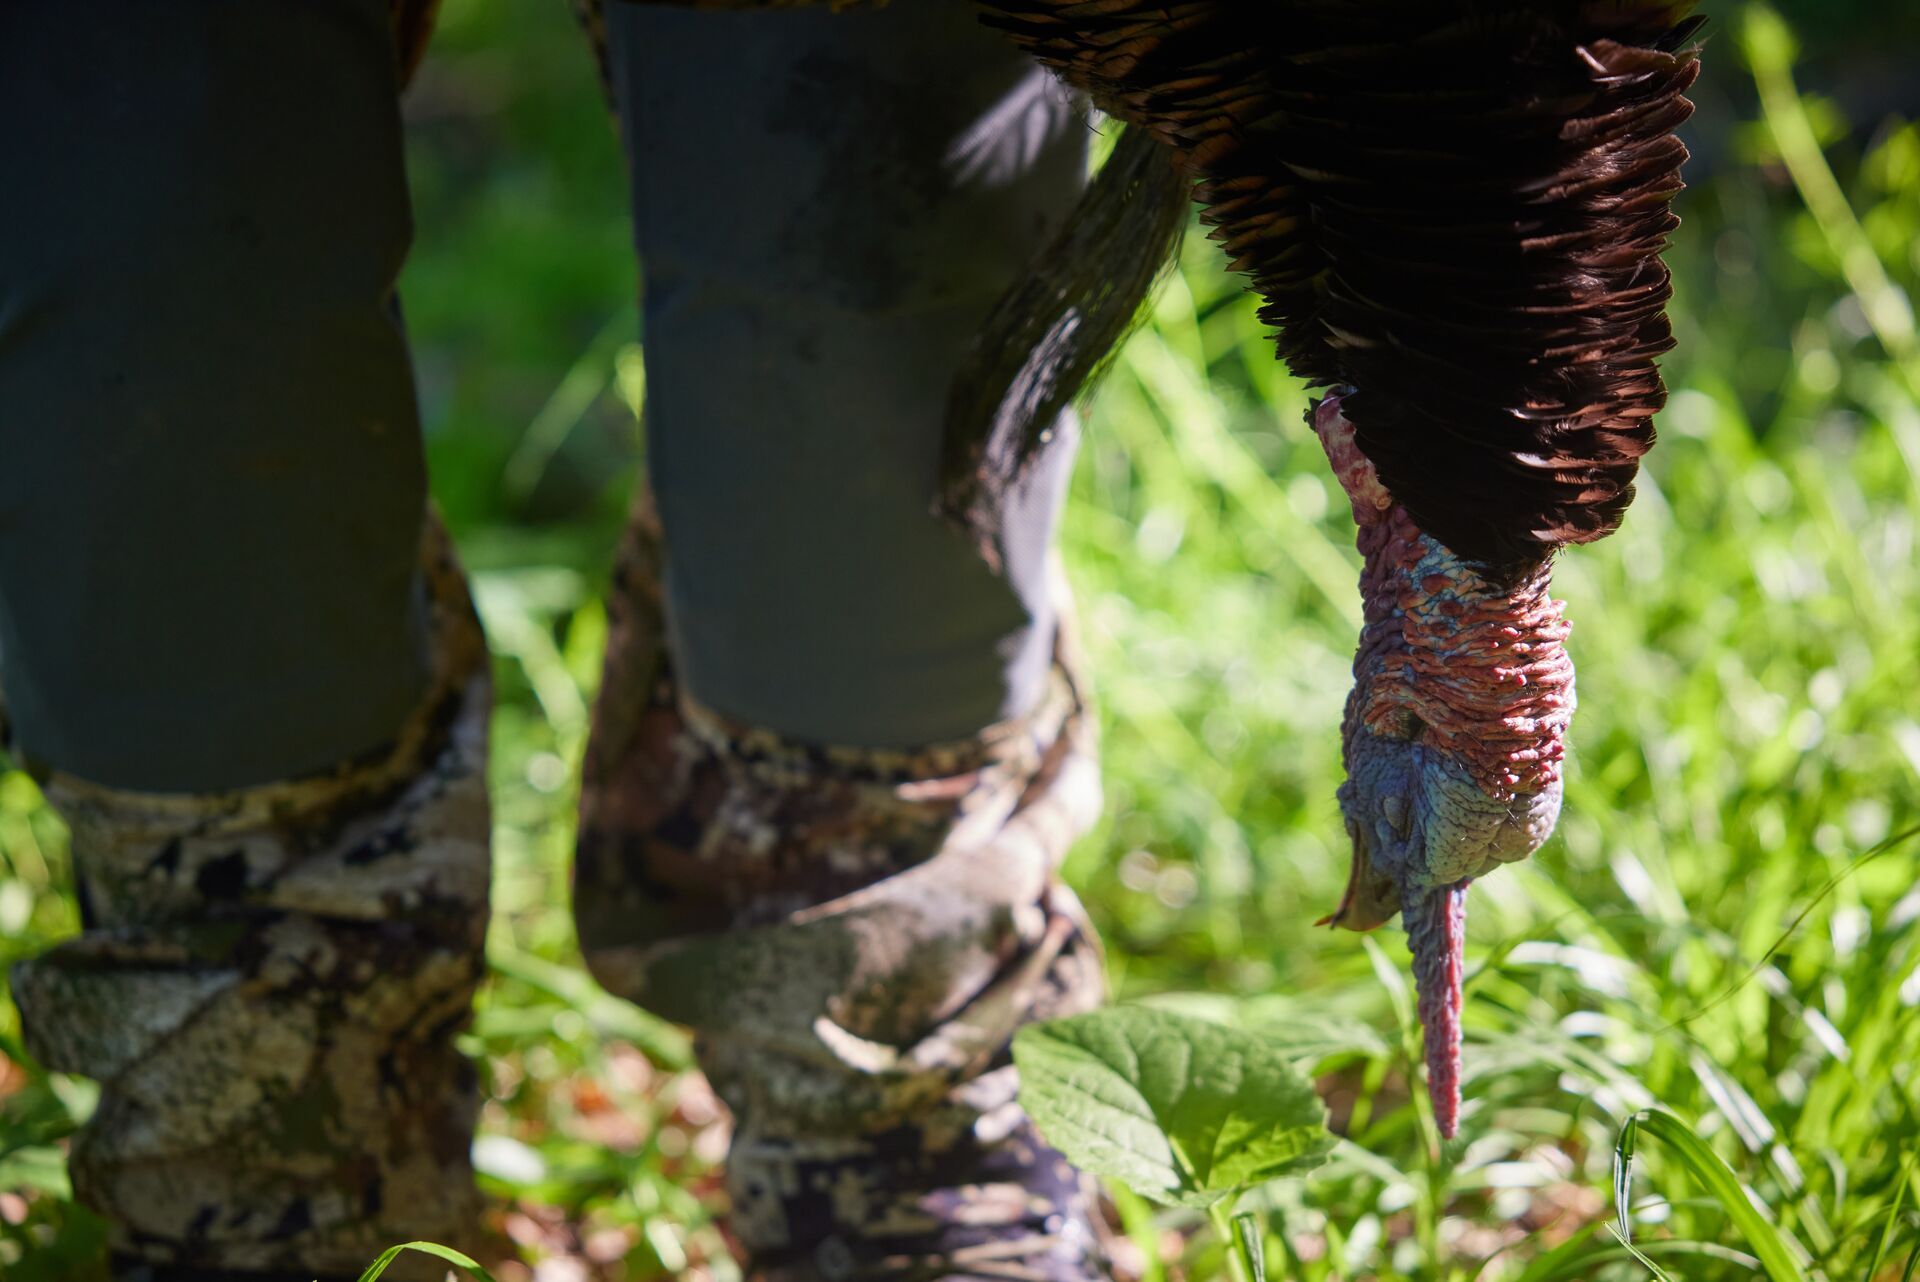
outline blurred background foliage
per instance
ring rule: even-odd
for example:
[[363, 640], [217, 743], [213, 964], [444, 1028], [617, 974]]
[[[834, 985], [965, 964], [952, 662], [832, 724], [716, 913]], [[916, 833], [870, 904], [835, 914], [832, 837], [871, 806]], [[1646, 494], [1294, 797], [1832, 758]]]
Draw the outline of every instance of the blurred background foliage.
[[[1656, 1145], [1645, 1145], [1628, 1189], [1639, 1260], [1610, 1232], [1613, 1145], [1628, 1115], [1657, 1102], [1684, 1118], [1741, 1177], [1807, 1278], [1915, 1277], [1920, 1221], [1910, 1177], [1920, 1146], [1920, 897], [1912, 845], [1856, 860], [1920, 820], [1920, 359], [1911, 306], [1920, 268], [1920, 17], [1905, 0], [1803, 0], [1784, 9], [1798, 48], [1755, 7], [1713, 3], [1684, 225], [1673, 248], [1679, 349], [1665, 364], [1674, 395], [1633, 513], [1618, 537], [1562, 557], [1556, 587], [1570, 601], [1582, 698], [1561, 833], [1533, 862], [1483, 883], [1471, 924], [1467, 1115], [1459, 1144], [1430, 1148], [1409, 1092], [1409, 1012], [1397, 932], [1367, 941], [1310, 930], [1344, 881], [1337, 733], [1358, 609], [1350, 517], [1301, 418], [1305, 393], [1275, 365], [1253, 309], [1197, 234], [1095, 402], [1064, 541], [1104, 707], [1109, 817], [1067, 868], [1107, 937], [1116, 991], [1273, 1029], [1316, 1069], [1344, 1142], [1331, 1167], [1266, 1206], [1274, 1271], [1301, 1278], [1518, 1280], [1754, 1277], [1751, 1235]], [[498, 661], [495, 969], [470, 1040], [490, 1090], [477, 1156], [495, 1205], [491, 1256], [503, 1281], [738, 1277], [714, 1222], [727, 1123], [678, 1032], [597, 992], [579, 970], [565, 903], [575, 777], [604, 631], [599, 593], [640, 452], [645, 411], [621, 165], [589, 59], [561, 4], [449, 0], [434, 49], [407, 103], [419, 242], [403, 282], [437, 495], [470, 562]], [[20, 1053], [11, 1008], [0, 1007], [0, 1276], [21, 1281], [99, 1277], [99, 1226], [68, 1202], [59, 1141], [92, 1105], [87, 1082], [41, 1072]], [[0, 961], [75, 930], [61, 826], [17, 771], [0, 776]], [[1221, 1263], [1187, 1217], [1118, 1199], [1123, 1278], [1216, 1277]]]

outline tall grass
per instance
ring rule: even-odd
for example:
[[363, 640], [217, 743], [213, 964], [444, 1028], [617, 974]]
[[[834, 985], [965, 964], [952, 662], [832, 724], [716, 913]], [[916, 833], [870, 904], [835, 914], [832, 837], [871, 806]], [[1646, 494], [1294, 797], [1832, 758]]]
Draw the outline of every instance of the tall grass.
[[[1862, 141], [1826, 133], [1834, 112], [1794, 91], [1761, 10], [1716, 57], [1758, 56], [1765, 108], [1739, 136], [1744, 158], [1689, 195], [1674, 255], [1680, 348], [1666, 366], [1675, 393], [1635, 508], [1619, 536], [1562, 557], [1555, 586], [1571, 605], [1581, 696], [1561, 834], [1533, 861], [1478, 886], [1470, 929], [1466, 1114], [1459, 1141], [1440, 1147], [1409, 1084], [1417, 1050], [1397, 933], [1366, 942], [1311, 930], [1345, 877], [1336, 732], [1358, 616], [1351, 523], [1251, 306], [1198, 237], [1095, 403], [1063, 540], [1104, 709], [1110, 815], [1067, 867], [1109, 940], [1116, 990], [1271, 1027], [1316, 1067], [1344, 1140], [1329, 1168], [1261, 1206], [1274, 1273], [1304, 1279], [1568, 1280], [1806, 1278], [1875, 1282], [1913, 1277], [1920, 1251], [1913, 1164], [1920, 1149], [1920, 899], [1911, 844], [1858, 858], [1920, 821], [1920, 412], [1902, 365], [1920, 263], [1920, 128], [1890, 124]], [[502, 681], [493, 775], [498, 815], [494, 968], [468, 1048], [484, 1059], [490, 1096], [477, 1158], [519, 1252], [608, 1278], [737, 1277], [713, 1222], [725, 1125], [678, 1032], [597, 992], [577, 969], [564, 888], [576, 770], [605, 623], [596, 596], [621, 495], [599, 479], [632, 457], [641, 387], [630, 345], [596, 337], [627, 303], [612, 145], [560, 129], [600, 129], [567, 31], [457, 2], [422, 101], [417, 179], [427, 232], [410, 279], [439, 487], [473, 563]], [[0, 1012], [0, 1190], [0, 1272], [10, 1279], [86, 1278], [99, 1230], [67, 1200], [56, 1142], [91, 1105], [84, 1082], [44, 1075], [20, 1055], [10, 1012]], [[74, 929], [60, 827], [17, 772], [0, 777], [0, 957], [21, 956]], [[1123, 1270], [1146, 1279], [1222, 1275], [1213, 1247], [1189, 1245], [1190, 1220], [1120, 1198]], [[480, 180], [468, 133], [511, 98], [513, 127], [568, 140], [543, 169], [508, 156]], [[486, 1259], [503, 1282], [528, 1266]]]

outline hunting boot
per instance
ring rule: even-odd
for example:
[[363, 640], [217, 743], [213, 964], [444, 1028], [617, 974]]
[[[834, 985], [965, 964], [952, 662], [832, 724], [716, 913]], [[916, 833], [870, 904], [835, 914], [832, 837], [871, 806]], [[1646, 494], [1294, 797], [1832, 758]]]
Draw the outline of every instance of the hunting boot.
[[664, 634], [659, 538], [645, 509], [633, 521], [616, 566], [605, 677], [585, 769], [574, 909], [588, 966], [608, 990], [696, 1030], [701, 1064], [736, 1120], [727, 1173], [731, 1230], [747, 1252], [750, 1276], [772, 1282], [997, 1278], [1068, 1282], [1100, 1277], [1087, 1182], [1039, 1138], [1018, 1104], [1009, 1041], [1022, 1023], [1090, 1010], [1104, 995], [1099, 946], [1073, 895], [1055, 876], [1063, 852], [1097, 817], [1100, 797], [1091, 718], [1068, 647], [1059, 645], [1049, 691], [1030, 713], [962, 741], [907, 751], [855, 750], [796, 741], [729, 721], [679, 685]]
[[[437, 526], [424, 539], [430, 637], [430, 691], [385, 749], [322, 774], [216, 795], [156, 794], [108, 788], [55, 772], [42, 781], [48, 799], [69, 822], [83, 933], [12, 972], [29, 1050], [48, 1067], [99, 1079], [99, 1108], [73, 1141], [71, 1167], [76, 1199], [108, 1218], [118, 1276], [131, 1282], [262, 1282], [266, 1279], [355, 1278], [385, 1246], [415, 1238], [470, 1244], [478, 1218], [468, 1153], [478, 1101], [474, 1071], [454, 1046], [482, 972], [489, 871], [489, 812], [483, 777], [490, 697], [486, 652], [460, 570]], [[445, 1267], [409, 1253], [386, 1276], [439, 1279]]]

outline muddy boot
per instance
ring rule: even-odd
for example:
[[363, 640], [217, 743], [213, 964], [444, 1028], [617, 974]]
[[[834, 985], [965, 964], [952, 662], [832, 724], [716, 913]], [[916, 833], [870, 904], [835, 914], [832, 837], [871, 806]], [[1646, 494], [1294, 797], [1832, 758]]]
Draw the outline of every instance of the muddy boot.
[[[44, 791], [69, 822], [84, 933], [12, 972], [29, 1050], [49, 1067], [99, 1079], [99, 1109], [73, 1142], [71, 1166], [76, 1199], [108, 1218], [119, 1276], [146, 1281], [357, 1276], [386, 1245], [417, 1238], [472, 1244], [479, 1210], [468, 1157], [477, 1103], [475, 1072], [453, 1046], [482, 973], [489, 870], [489, 814], [483, 774], [490, 697], [485, 649], [458, 566], [437, 530], [427, 538], [426, 577], [431, 593], [431, 690], [387, 749], [324, 774], [212, 796], [109, 789], [54, 772]], [[445, 1266], [404, 1255], [387, 1276], [439, 1279]]]
[[1040, 1139], [1017, 1104], [1009, 1041], [1020, 1024], [1093, 1008], [1104, 993], [1098, 945], [1073, 896], [1054, 876], [1060, 857], [1100, 809], [1091, 717], [1066, 655], [1033, 713], [962, 742], [903, 752], [857, 751], [800, 743], [728, 722], [677, 685], [663, 639], [656, 539], [643, 513], [623, 549], [610, 602], [611, 632], [605, 680], [585, 773], [575, 909], [589, 968], [610, 991], [696, 1029], [702, 1066], [736, 1118], [727, 1173], [733, 1232], [748, 1251], [751, 1276], [767, 1279], [1086, 1279], [1099, 1277], [1086, 1181]]

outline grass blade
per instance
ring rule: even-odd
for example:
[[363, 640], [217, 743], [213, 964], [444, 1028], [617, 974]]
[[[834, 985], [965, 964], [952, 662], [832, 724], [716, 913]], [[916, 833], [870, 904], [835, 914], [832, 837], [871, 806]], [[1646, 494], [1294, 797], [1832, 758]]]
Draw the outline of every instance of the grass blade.
[[1667, 1145], [1683, 1168], [1702, 1184], [1733, 1221], [1758, 1259], [1771, 1282], [1809, 1282], [1800, 1262], [1807, 1254], [1796, 1241], [1764, 1216], [1734, 1171], [1689, 1127], [1670, 1112], [1649, 1108], [1629, 1118], [1616, 1145], [1614, 1184], [1622, 1241], [1630, 1245], [1629, 1197], [1634, 1153], [1641, 1131]]
[[376, 1282], [399, 1255], [410, 1250], [443, 1259], [483, 1282], [495, 1282], [493, 1276], [476, 1261], [457, 1250], [427, 1241], [414, 1241], [393, 1246], [384, 1251], [361, 1276], [359, 1282]]
[[508, 943], [491, 942], [488, 951], [488, 966], [499, 975], [520, 982], [566, 1005], [603, 1033], [626, 1041], [644, 1053], [657, 1066], [674, 1072], [693, 1067], [692, 1038], [679, 1028], [603, 991], [583, 970], [547, 960]]
[[1825, 882], [1802, 907], [1762, 956], [1748, 971], [1709, 1001], [1659, 1030], [1663, 1033], [1686, 1026], [1728, 1002], [1757, 977], [1764, 972], [1815, 909], [1827, 900], [1839, 886], [1870, 863], [1920, 835], [1920, 825], [1914, 825], [1890, 835], [1853, 859]]
[[[1909, 396], [1920, 401], [1920, 333], [1909, 298], [1892, 277], [1826, 159], [1792, 72], [1797, 44], [1789, 25], [1769, 3], [1748, 3], [1739, 32], [1740, 44], [1760, 98], [1763, 119], [1807, 208], [1858, 301], [1867, 324], [1889, 356], [1888, 369], [1904, 383]], [[1896, 420], [1890, 424], [1910, 468], [1920, 469], [1919, 444]]]
[[1242, 1212], [1233, 1216], [1232, 1220], [1236, 1242], [1250, 1273], [1251, 1282], [1267, 1282], [1264, 1249], [1263, 1229], [1260, 1217], [1252, 1212]]
[[1877, 1277], [1890, 1252], [1895, 1234], [1900, 1222], [1900, 1214], [1910, 1186], [1914, 1160], [1910, 1156], [1903, 1164], [1900, 1178], [1873, 1261], [1866, 1274], [1870, 1278]]
[[1629, 1254], [1651, 1273], [1656, 1282], [1671, 1282], [1670, 1275], [1653, 1260], [1630, 1241], [1623, 1226], [1627, 1223], [1623, 1219], [1619, 1225], [1607, 1225], [1609, 1231]]

